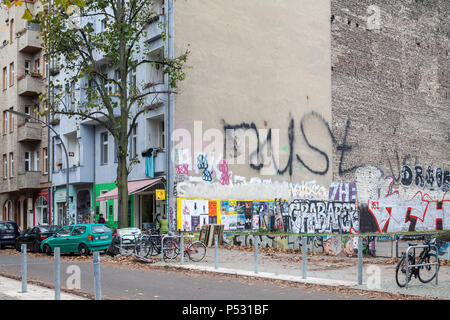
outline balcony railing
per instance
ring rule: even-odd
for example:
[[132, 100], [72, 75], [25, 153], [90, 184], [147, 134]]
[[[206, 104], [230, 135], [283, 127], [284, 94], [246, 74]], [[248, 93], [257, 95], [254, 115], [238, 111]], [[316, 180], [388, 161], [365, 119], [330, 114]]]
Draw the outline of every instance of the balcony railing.
[[35, 24], [31, 24], [27, 27], [17, 33], [16, 36], [18, 39], [18, 48], [19, 52], [28, 54], [32, 54], [42, 49], [42, 41], [39, 36], [40, 26]]
[[18, 174], [17, 179], [17, 189], [19, 190], [34, 189], [40, 189], [40, 180], [42, 175], [42, 171], [29, 171], [27, 172], [22, 172]]
[[18, 82], [18, 94], [21, 96], [35, 96], [39, 94], [39, 93], [43, 91], [43, 85], [42, 76], [38, 73], [33, 73], [29, 74], [24, 74], [20, 76], [17, 78]]
[[42, 137], [42, 125], [38, 123], [34, 122], [25, 122], [18, 126], [18, 141], [21, 142], [36, 142], [41, 141]]

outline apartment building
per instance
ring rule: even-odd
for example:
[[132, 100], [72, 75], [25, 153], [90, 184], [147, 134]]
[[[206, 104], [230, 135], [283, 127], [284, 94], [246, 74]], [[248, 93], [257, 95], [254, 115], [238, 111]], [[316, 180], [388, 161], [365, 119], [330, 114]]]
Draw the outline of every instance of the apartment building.
[[[53, 178], [52, 182], [53, 204], [55, 211], [55, 218], [58, 223], [71, 223], [97, 219], [102, 212], [109, 226], [118, 227], [117, 188], [115, 181], [117, 169], [117, 150], [113, 138], [104, 127], [94, 120], [88, 119], [80, 121], [56, 114], [51, 117], [52, 128], [62, 137], [62, 142], [52, 134], [51, 141], [54, 151], [51, 157]], [[149, 94], [147, 101], [150, 110], [139, 118], [137, 125], [130, 137], [129, 146], [129, 160], [137, 156], [139, 163], [134, 164], [129, 175], [129, 215], [130, 226], [140, 227], [154, 222], [157, 214], [165, 211], [165, 202], [156, 200], [155, 189], [164, 189], [167, 163], [165, 148], [166, 140], [165, 134], [167, 99], [166, 94], [161, 94], [156, 97]], [[140, 41], [147, 43], [150, 48], [148, 57], [136, 56], [136, 60], [149, 59], [161, 59], [167, 55], [167, 41], [161, 35], [167, 14], [164, 8], [164, 1], [155, 1], [155, 17], [148, 22], [147, 36]], [[70, 109], [77, 108], [78, 103], [89, 99], [87, 91], [92, 84], [85, 78], [76, 83], [69, 80], [71, 75], [60, 70], [55, 62], [50, 70], [52, 81], [61, 83], [55, 90], [67, 91], [71, 94], [64, 94], [60, 102]], [[168, 90], [167, 76], [163, 74], [162, 66], [142, 64], [128, 76], [129, 86], [137, 86], [145, 92], [145, 86], [150, 83], [158, 91]], [[108, 77], [118, 79], [118, 73], [104, 56], [97, 54], [97, 64]], [[96, 32], [103, 32], [107, 27], [102, 16], [84, 18], [80, 23], [91, 23]], [[66, 188], [66, 170], [69, 170], [69, 217], [65, 220]], [[151, 173], [146, 170], [146, 157], [152, 157], [153, 164]], [[111, 84], [108, 91], [114, 100], [117, 88]], [[67, 148], [69, 163], [67, 163], [62, 143]]]
[[[2, 207], [1, 220], [15, 220], [22, 230], [28, 227], [52, 222], [51, 212], [50, 173], [49, 167], [48, 128], [44, 125], [34, 120], [15, 115], [6, 111], [10, 109], [23, 113], [46, 123], [46, 118], [39, 115], [45, 106], [40, 102], [39, 95], [44, 90], [48, 72], [41, 42], [38, 38], [40, 25], [22, 19], [25, 8], [12, 6], [9, 10], [0, 10], [0, 67], [2, 71], [0, 99], [0, 109], [2, 122], [0, 140], [0, 154], [2, 161], [2, 177], [0, 185], [0, 203]], [[38, 8], [38, 2], [27, 1], [27, 6], [33, 14]]]

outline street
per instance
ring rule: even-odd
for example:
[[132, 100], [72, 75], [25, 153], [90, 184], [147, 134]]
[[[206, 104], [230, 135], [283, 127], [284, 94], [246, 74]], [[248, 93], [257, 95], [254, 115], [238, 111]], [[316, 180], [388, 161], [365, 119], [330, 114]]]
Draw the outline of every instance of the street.
[[[330, 291], [322, 291], [302, 286], [294, 287], [262, 281], [233, 278], [224, 276], [173, 271], [155, 270], [135, 270], [127, 268], [107, 265], [101, 265], [102, 295], [104, 299], [137, 300], [280, 300], [308, 300], [317, 299], [324, 300], [371, 299], [366, 295], [337, 293]], [[71, 263], [61, 262], [61, 283], [63, 288], [67, 287], [66, 282], [70, 274], [65, 274], [69, 267], [75, 265], [80, 267], [80, 279], [81, 291], [93, 294], [93, 270], [92, 261], [86, 262], [79, 261]], [[36, 280], [53, 285], [53, 259], [28, 257], [28, 279]], [[20, 256], [0, 253], [0, 273], [20, 276]]]

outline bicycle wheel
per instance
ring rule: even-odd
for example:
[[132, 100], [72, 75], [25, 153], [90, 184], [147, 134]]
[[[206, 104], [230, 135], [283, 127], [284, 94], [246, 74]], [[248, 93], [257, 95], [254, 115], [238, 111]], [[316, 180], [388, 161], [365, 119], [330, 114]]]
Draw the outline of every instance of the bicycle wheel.
[[179, 253], [179, 248], [177, 240], [173, 238], [169, 239], [165, 239], [164, 242], [164, 259], [174, 260], [178, 255]]
[[189, 246], [187, 250], [187, 254], [189, 257], [189, 259], [195, 262], [199, 262], [200, 261], [205, 257], [206, 253], [206, 247], [204, 243], [200, 241], [195, 241]]
[[149, 241], [150, 241], [149, 250], [146, 256], [145, 257], [149, 256], [147, 255], [153, 256], [157, 256], [161, 251], [160, 240], [159, 235], [157, 236], [152, 235]]
[[[419, 271], [418, 276], [419, 280], [423, 283], [427, 283], [433, 280], [436, 276], [437, 272], [439, 269], [439, 264], [437, 270], [436, 269], [436, 265], [429, 265], [427, 266], [419, 267]], [[434, 263], [438, 262], [438, 256], [434, 253], [429, 252], [427, 255], [424, 259], [420, 259], [418, 264], [426, 263]]]
[[[398, 263], [396, 267], [396, 281], [398, 286], [401, 287], [405, 287], [406, 285], [406, 262], [405, 255], [403, 255], [401, 259]], [[412, 268], [409, 268], [408, 282], [411, 280], [412, 276]], [[409, 265], [413, 265], [413, 260], [411, 256], [409, 258]]]

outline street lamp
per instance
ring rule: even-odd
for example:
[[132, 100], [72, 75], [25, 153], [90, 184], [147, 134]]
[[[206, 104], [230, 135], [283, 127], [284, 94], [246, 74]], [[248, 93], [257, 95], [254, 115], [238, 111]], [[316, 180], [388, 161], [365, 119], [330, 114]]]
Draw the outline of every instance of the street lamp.
[[45, 125], [45, 126], [49, 128], [54, 132], [56, 136], [61, 142], [65, 154], [66, 160], [66, 215], [65, 220], [68, 219], [69, 215], [69, 164], [68, 155], [65, 144], [64, 143], [59, 134], [50, 126], [45, 122], [39, 119], [33, 117], [27, 114], [16, 111], [15, 110], [7, 109], [6, 111], [23, 117], [27, 119], [31, 119]]

